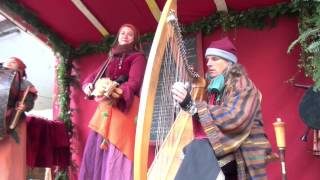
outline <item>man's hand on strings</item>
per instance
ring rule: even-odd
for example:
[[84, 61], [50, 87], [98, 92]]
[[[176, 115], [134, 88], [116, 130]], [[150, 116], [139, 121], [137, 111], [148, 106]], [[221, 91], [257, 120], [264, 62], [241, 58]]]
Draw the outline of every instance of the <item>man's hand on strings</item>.
[[188, 93], [185, 87], [184, 83], [180, 82], [175, 82], [177, 83], [174, 83], [171, 90], [174, 101], [175, 100], [179, 103], [183, 102], [186, 97]]
[[188, 90], [190, 88], [190, 84], [188, 83], [176, 82], [172, 87], [171, 91], [172, 93], [173, 99], [178, 102], [180, 106], [183, 110], [188, 112], [192, 115], [196, 114], [197, 113], [197, 109]]

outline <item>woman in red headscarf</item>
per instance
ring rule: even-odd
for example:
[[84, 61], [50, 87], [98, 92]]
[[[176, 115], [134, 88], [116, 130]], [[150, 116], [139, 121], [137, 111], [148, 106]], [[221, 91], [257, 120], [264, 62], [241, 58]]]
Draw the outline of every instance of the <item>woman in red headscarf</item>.
[[[26, 122], [23, 121], [25, 117], [25, 113], [22, 113], [14, 130], [9, 132], [7, 136], [0, 140], [0, 180], [10, 180], [8, 179], [22, 180], [26, 179]], [[23, 112], [25, 111], [29, 111], [33, 108], [35, 100], [37, 96], [37, 91], [33, 85], [26, 78], [26, 71], [25, 73], [26, 66], [20, 59], [13, 57], [3, 63], [3, 67], [9, 69], [17, 71], [20, 83], [18, 89], [17, 98], [9, 98], [8, 106], [6, 113], [6, 120], [12, 120], [16, 112], [19, 111]], [[24, 93], [28, 87], [28, 92], [24, 102], [21, 102], [21, 98], [23, 97]], [[17, 101], [12, 99], [19, 99]]]
[[[139, 34], [136, 28], [130, 24], [125, 24], [120, 27], [115, 41], [109, 53], [109, 57], [104, 64], [107, 69], [90, 74], [83, 83], [83, 90], [86, 95], [93, 95], [98, 103], [98, 107], [89, 124], [91, 131], [87, 140], [81, 165], [79, 179], [82, 180], [129, 180], [133, 179], [133, 157], [135, 134], [135, 120], [138, 110], [140, 89], [142, 84], [146, 64], [146, 60], [139, 41]], [[96, 78], [98, 73], [102, 77]]]

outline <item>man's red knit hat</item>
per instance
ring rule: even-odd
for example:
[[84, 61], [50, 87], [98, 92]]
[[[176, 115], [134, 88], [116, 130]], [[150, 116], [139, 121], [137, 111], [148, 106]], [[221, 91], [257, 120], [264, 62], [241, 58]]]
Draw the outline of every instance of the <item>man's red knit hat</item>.
[[237, 57], [236, 55], [237, 51], [235, 47], [228, 37], [225, 37], [221, 39], [216, 41], [212, 41], [210, 45], [207, 49], [205, 55], [206, 59], [207, 57], [208, 56], [217, 56], [227, 60], [233, 63], [237, 63]]

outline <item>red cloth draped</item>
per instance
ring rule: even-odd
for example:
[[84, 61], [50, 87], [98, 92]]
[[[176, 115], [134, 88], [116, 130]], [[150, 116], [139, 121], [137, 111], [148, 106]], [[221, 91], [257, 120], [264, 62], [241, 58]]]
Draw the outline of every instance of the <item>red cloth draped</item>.
[[63, 122], [56, 120], [51, 121], [39, 117], [35, 117], [31, 116], [32, 117], [27, 117], [27, 162], [28, 166], [33, 167], [47, 167], [58, 166], [62, 168], [67, 167], [70, 163], [70, 152], [69, 141], [66, 128]]

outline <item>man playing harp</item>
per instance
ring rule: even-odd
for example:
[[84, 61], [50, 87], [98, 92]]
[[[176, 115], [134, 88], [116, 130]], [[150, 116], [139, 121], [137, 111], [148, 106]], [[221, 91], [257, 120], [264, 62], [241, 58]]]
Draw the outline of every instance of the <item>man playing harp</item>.
[[198, 159], [203, 159], [198, 152], [205, 149], [209, 152], [213, 150], [214, 155], [218, 160], [220, 166], [227, 180], [237, 179], [240, 180], [252, 179], [257, 180], [267, 179], [266, 170], [266, 163], [268, 158], [271, 153], [271, 147], [263, 128], [261, 109], [261, 93], [247, 75], [244, 69], [237, 61], [236, 49], [231, 41], [226, 37], [217, 41], [213, 41], [207, 49], [205, 55], [207, 62], [207, 78], [208, 84], [207, 89], [207, 101], [193, 101], [183, 82], [175, 82], [171, 90], [173, 97], [180, 105], [182, 109], [192, 114], [195, 134], [195, 138], [185, 149], [185, 154], [184, 159], [175, 179], [205, 179], [210, 172], [209, 163], [205, 163]]

